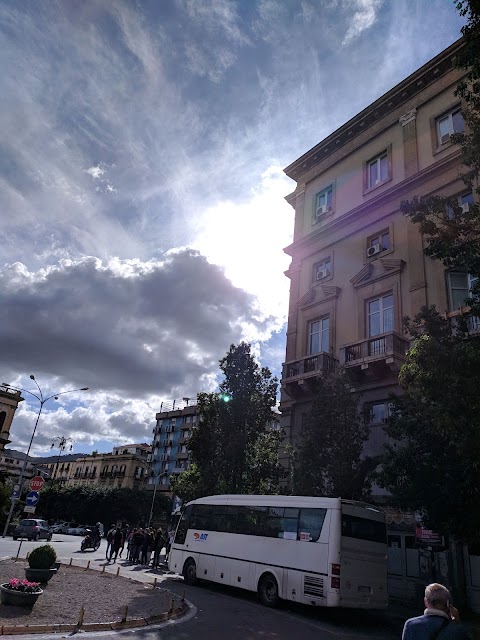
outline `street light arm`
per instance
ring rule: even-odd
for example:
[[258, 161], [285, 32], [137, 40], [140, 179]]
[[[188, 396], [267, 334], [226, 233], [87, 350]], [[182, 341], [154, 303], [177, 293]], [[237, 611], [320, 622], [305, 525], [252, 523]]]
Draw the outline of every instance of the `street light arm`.
[[86, 386], [85, 388], [73, 389], [62, 392], [60, 392], [53, 394], [42, 401], [43, 404], [47, 402], [49, 400], [53, 398], [57, 398], [58, 396], [78, 391], [87, 391], [88, 389]]
[[34, 381], [39, 391], [41, 398], [40, 400], [42, 404], [44, 403], [43, 394], [43, 393], [40, 387], [33, 374], [31, 374], [30, 377], [30, 379]]

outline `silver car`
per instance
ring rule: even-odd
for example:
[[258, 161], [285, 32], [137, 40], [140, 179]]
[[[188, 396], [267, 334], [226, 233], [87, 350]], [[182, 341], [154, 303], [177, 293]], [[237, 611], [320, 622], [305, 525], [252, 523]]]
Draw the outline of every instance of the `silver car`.
[[18, 538], [26, 538], [29, 540], [38, 540], [43, 538], [49, 541], [52, 539], [52, 532], [49, 527], [47, 522], [45, 520], [29, 518], [21, 521], [14, 529], [12, 534], [14, 541]]

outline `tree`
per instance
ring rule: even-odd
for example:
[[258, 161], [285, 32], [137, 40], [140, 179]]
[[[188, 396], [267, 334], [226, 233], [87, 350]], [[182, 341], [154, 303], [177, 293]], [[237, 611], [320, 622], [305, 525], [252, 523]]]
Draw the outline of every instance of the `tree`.
[[272, 493], [277, 491], [281, 470], [278, 458], [280, 435], [269, 430], [275, 416], [272, 409], [276, 402], [277, 380], [266, 367], [260, 367], [252, 355], [250, 345], [243, 342], [237, 346], [233, 344], [219, 366], [225, 378], [219, 387], [219, 393], [199, 393], [197, 400], [199, 421], [190, 438], [188, 445], [192, 455], [192, 468], [180, 475], [172, 487], [181, 498], [221, 493]]
[[[454, 93], [462, 100], [462, 113], [466, 126], [465, 133], [457, 133], [451, 138], [461, 146], [463, 164], [465, 168], [462, 177], [466, 186], [476, 197], [476, 203], [470, 205], [467, 211], [463, 211], [456, 198], [439, 196], [414, 197], [411, 201], [403, 201], [400, 208], [414, 223], [418, 224], [427, 242], [425, 253], [432, 258], [441, 261], [449, 269], [458, 269], [479, 277], [480, 273], [480, 208], [478, 202], [480, 194], [479, 180], [480, 176], [480, 3], [476, 0], [463, 0], [456, 3], [458, 11], [467, 18], [467, 23], [462, 29], [464, 44], [457, 57], [456, 66], [466, 72]], [[480, 278], [472, 287], [470, 304], [475, 315], [480, 313]]]
[[411, 321], [407, 321], [407, 328], [414, 339], [413, 347], [408, 351], [399, 378], [405, 394], [394, 399], [394, 411], [385, 430], [395, 443], [387, 446], [378, 482], [390, 491], [399, 505], [423, 512], [426, 523], [436, 531], [452, 534], [456, 537], [467, 541], [477, 539], [480, 528], [480, 514], [478, 507], [480, 500], [480, 398], [479, 394], [480, 346], [478, 339], [468, 339], [465, 326], [461, 324], [453, 335], [449, 325], [434, 309], [425, 308]]
[[311, 410], [307, 416], [298, 447], [293, 456], [293, 473], [294, 493], [301, 495], [340, 497], [351, 499], [364, 499], [368, 497], [371, 484], [370, 475], [378, 463], [378, 458], [362, 457], [363, 446], [368, 436], [368, 427], [364, 418], [359, 410], [359, 398], [354, 394], [343, 372], [322, 376], [318, 381]]

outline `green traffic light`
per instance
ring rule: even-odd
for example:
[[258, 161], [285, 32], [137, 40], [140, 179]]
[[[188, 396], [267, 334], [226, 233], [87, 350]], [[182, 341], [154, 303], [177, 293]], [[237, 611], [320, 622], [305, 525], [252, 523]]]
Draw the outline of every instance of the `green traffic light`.
[[231, 400], [231, 396], [230, 396], [227, 394], [221, 394], [221, 399], [225, 402], [229, 402]]

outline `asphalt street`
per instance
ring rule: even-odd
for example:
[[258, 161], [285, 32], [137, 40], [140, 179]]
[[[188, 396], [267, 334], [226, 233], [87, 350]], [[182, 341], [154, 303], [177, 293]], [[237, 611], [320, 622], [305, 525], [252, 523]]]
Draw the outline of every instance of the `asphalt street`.
[[[166, 625], [161, 629], [151, 628], [113, 633], [95, 633], [96, 638], [112, 638], [112, 635], [133, 636], [139, 640], [248, 640], [252, 639], [273, 640], [286, 640], [300, 638], [304, 640], [318, 640], [378, 638], [388, 640], [401, 637], [402, 620], [380, 613], [344, 610], [318, 609], [285, 603], [278, 609], [268, 609], [258, 602], [255, 594], [232, 588], [204, 583], [196, 588], [185, 585], [182, 578], [168, 574], [166, 568], [156, 571], [140, 566], [133, 566], [121, 559], [115, 564], [105, 562], [106, 541], [102, 541], [99, 551], [82, 553], [80, 549], [81, 537], [54, 534], [52, 542], [61, 561], [67, 564], [72, 557], [73, 564], [85, 565], [89, 560], [91, 567], [116, 572], [119, 565], [121, 575], [152, 583], [155, 578], [165, 588], [185, 597], [192, 607], [186, 621]], [[8, 538], [0, 538], [0, 557], [15, 557], [20, 543]], [[24, 541], [21, 547], [20, 557], [25, 557], [27, 552], [45, 541], [33, 543]]]

